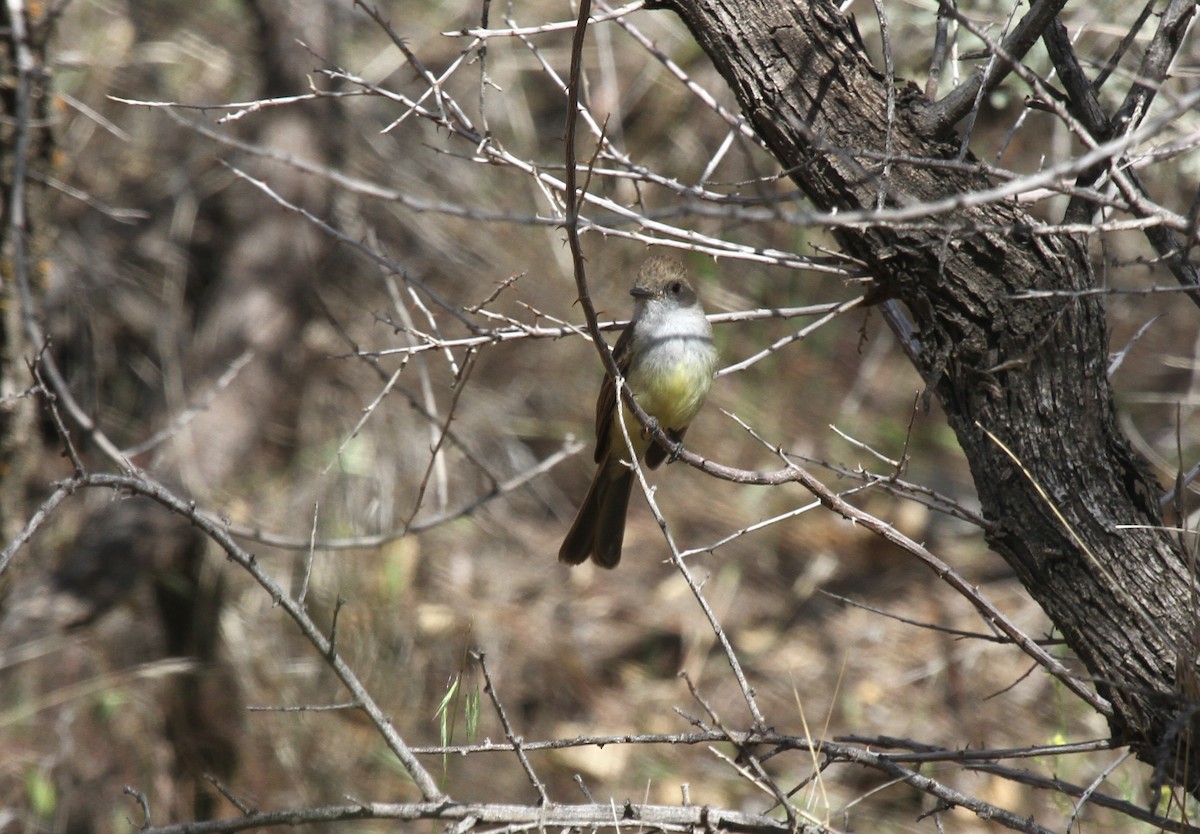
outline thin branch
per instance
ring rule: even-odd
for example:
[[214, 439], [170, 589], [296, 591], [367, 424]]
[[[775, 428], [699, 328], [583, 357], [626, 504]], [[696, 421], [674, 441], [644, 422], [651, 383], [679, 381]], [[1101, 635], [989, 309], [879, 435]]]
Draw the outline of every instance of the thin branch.
[[[625, 419], [616, 420], [630, 448], [634, 472], [669, 548], [671, 562], [683, 577], [705, 616], [713, 633], [721, 647], [749, 710], [756, 730], [766, 729], [767, 723], [757, 703], [754, 690], [750, 685], [734, 648], [719, 620], [703, 593], [701, 585], [688, 567], [685, 558], [678, 547], [655, 498], [654, 492], [646, 481], [643, 467], [632, 450]], [[638, 418], [645, 427], [649, 425], [643, 413], [638, 413]], [[655, 434], [662, 434], [667, 443], [671, 441], [660, 428]], [[618, 408], [624, 404], [618, 401]]]
[[165, 427], [134, 446], [121, 450], [127, 458], [134, 458], [155, 448], [182, 430], [211, 405], [214, 399], [234, 381], [243, 367], [254, 358], [254, 350], [247, 349], [230, 363], [226, 369], [195, 404], [179, 414]]
[[[453, 338], [439, 338], [429, 334], [422, 334], [419, 343], [401, 347], [370, 350], [358, 350], [346, 356], [370, 356], [374, 357], [409, 356], [433, 350], [479, 347], [525, 339], [545, 339], [557, 341], [565, 337], [576, 336], [590, 338], [586, 322], [582, 324], [564, 324], [556, 326], [546, 326], [518, 323], [492, 329], [485, 329], [475, 335]], [[847, 311], [862, 304], [862, 299], [856, 298], [846, 302], [834, 302], [800, 307], [764, 308], [707, 315], [712, 324], [741, 323], [765, 320], [785, 320], [798, 317], [825, 316]], [[628, 324], [628, 320], [597, 321], [598, 330], [603, 333], [623, 330]]]
[[68, 484], [59, 487], [38, 507], [20, 531], [0, 552], [0, 575], [3, 575], [12, 559], [20, 548], [29, 541], [33, 536], [51, 516], [64, 500], [73, 494], [74, 488]]
[[535, 806], [439, 801], [407, 804], [362, 802], [258, 813], [228, 819], [144, 827], [141, 834], [224, 834], [261, 828], [290, 827], [362, 820], [390, 820], [405, 821], [434, 820], [443, 822], [468, 821], [518, 830], [624, 830], [625, 826], [652, 828], [673, 834], [689, 834], [696, 831], [737, 832], [741, 834], [818, 834], [820, 829], [808, 826], [792, 829], [786, 822], [759, 815], [719, 809], [708, 806], [665, 806], [627, 803], [615, 813], [612, 804]]
[[865, 297], [859, 296], [837, 305], [822, 317], [794, 333], [783, 337], [757, 353], [739, 362], [721, 369], [715, 373], [715, 378], [741, 371], [770, 356], [787, 346], [803, 340], [813, 332], [834, 319], [867, 303]]
[[1097, 92], [1101, 89], [1120, 63], [1126, 53], [1138, 39], [1143, 27], [1158, 5], [1159, 0], [1146, 0], [1137, 18], [1125, 33], [1120, 42], [1092, 84]]
[[1110, 122], [1117, 132], [1126, 132], [1137, 126], [1146, 116], [1154, 99], [1167, 76], [1171, 64], [1182, 45], [1184, 36], [1196, 11], [1196, 0], [1171, 0], [1159, 19], [1159, 26], [1145, 51], [1133, 84]]
[[[552, 22], [528, 27], [512, 27], [503, 29], [469, 28], [442, 32], [447, 36], [467, 36], [483, 39], [501, 37], [532, 36], [554, 32], [575, 30], [580, 24], [578, 20]], [[584, 23], [588, 25], [622, 18], [632, 12], [642, 9], [645, 5], [645, 0], [636, 0], [626, 5], [594, 15], [590, 15]]]
[[[1002, 51], [994, 50], [986, 69], [977, 71], [968, 82], [960, 85], [938, 102], [927, 106], [921, 116], [922, 131], [937, 134], [949, 129], [971, 111], [981, 97], [995, 88], [1012, 71], [1066, 4], [1066, 0], [1036, 0], [1029, 11], [1017, 24], [1003, 42]], [[940, 0], [939, 9], [958, 17], [957, 11], [950, 9], [949, 0]]]
[[[1073, 50], [1064, 25], [1058, 20], [1046, 30], [1044, 39], [1050, 56], [1067, 90], [1069, 109], [1096, 140], [1100, 141], [1133, 129], [1137, 122], [1131, 117], [1139, 104], [1142, 108], [1136, 114], [1139, 120], [1146, 115], [1146, 109], [1174, 54], [1196, 4], [1189, 1], [1182, 10], [1179, 3], [1173, 3], [1163, 18], [1143, 64], [1143, 71], [1153, 75], [1131, 89], [1116, 117], [1110, 120], [1105, 114], [1098, 97], [1099, 84], [1094, 85], [1088, 81]], [[1186, 251], [1168, 230], [1159, 226], [1145, 228], [1146, 237], [1180, 284], [1190, 289], [1200, 288], [1200, 272], [1191, 262]], [[1081, 193], [1073, 194], [1063, 216], [1069, 222], [1086, 222], [1099, 205]], [[1105, 167], [1099, 164], [1080, 173], [1075, 182], [1077, 188], [1090, 188], [1099, 178]], [[1146, 196], [1148, 191], [1135, 171], [1128, 168], [1124, 173], [1139, 194]], [[1200, 292], [1188, 294], [1195, 304], [1200, 305]], [[1145, 216], [1135, 207], [1130, 208], [1131, 213]], [[1143, 13], [1148, 12], [1152, 4], [1148, 4]]]
[[924, 91], [925, 98], [931, 102], [936, 100], [943, 65], [946, 61], [948, 46], [949, 27], [951, 16], [948, 12], [948, 4], [940, 4], [937, 16], [934, 45], [931, 52], [928, 78]]
[[[1008, 645], [1013, 644], [1011, 639], [998, 635], [964, 630], [911, 619], [824, 589], [818, 589], [818, 593], [847, 605], [877, 614], [897, 622], [940, 633], [962, 638]], [[1046, 646], [1064, 645], [1065, 641], [1060, 639], [1037, 640], [1039, 645]]]
[[1084, 808], [1100, 786], [1116, 769], [1134, 754], [1129, 749], [1122, 751], [1117, 758], [1101, 771], [1079, 798], [1066, 825], [1064, 830], [1069, 831], [1075, 824]]
[[[441, 426], [441, 431], [436, 433], [430, 452], [430, 457], [424, 473], [419, 483], [410, 514], [403, 521], [403, 527], [410, 527], [422, 507], [429, 482], [437, 467], [444, 463], [442, 450], [450, 430], [450, 425], [456, 415], [461, 396], [475, 364], [479, 352], [475, 349], [470, 349], [461, 370], [454, 382], [452, 398]], [[439, 502], [439, 508], [445, 510], [444, 494]]]
[[1023, 651], [1101, 715], [1110, 716], [1113, 708], [1108, 701], [1089, 688], [1056, 659], [1039, 646], [980, 593], [978, 589], [922, 545], [901, 533], [889, 524], [851, 505], [826, 487], [801, 467], [790, 464], [783, 469], [773, 472], [758, 472], [739, 469], [718, 464], [682, 449], [676, 458], [711, 474], [736, 483], [766, 485], [796, 482], [806, 488], [826, 507], [898, 546], [924, 563], [940, 578], [971, 602], [986, 622], [995, 626], [1010, 637]]
[[213, 523], [222, 523], [232, 536], [287, 550], [305, 551], [311, 548], [332, 551], [375, 549], [412, 534], [426, 531], [470, 515], [494, 499], [520, 488], [585, 448], [585, 444], [568, 437], [559, 449], [535, 465], [494, 486], [455, 509], [415, 522], [406, 527], [370, 535], [312, 541], [308, 538], [291, 537], [273, 533], [249, 525], [225, 524], [217, 515], [206, 515]]
[[539, 795], [539, 806], [544, 807], [550, 804], [545, 786], [534, 770], [523, 748], [523, 740], [514, 732], [495, 687], [486, 660], [486, 654], [482, 652], [473, 652], [472, 656], [479, 664], [485, 680], [485, 691], [489, 696], [500, 720], [505, 736], [516, 755], [529, 780]]
[[1136, 344], [1148, 331], [1151, 326], [1161, 318], [1165, 313], [1153, 316], [1143, 324], [1127, 342], [1122, 349], [1112, 356], [1107, 371], [1107, 375], [1111, 378], [1121, 366], [1124, 362], [1130, 351]]
[[[231, 561], [235, 562], [255, 580], [290, 618], [362, 708], [391, 752], [397, 757], [425, 799], [440, 804], [446, 800], [433, 778], [414, 756], [389, 719], [342, 657], [335, 652], [332, 642], [310, 618], [303, 605], [287, 595], [256, 558], [237, 544], [223, 525], [197, 510], [193, 503], [180, 498], [161, 485], [147, 478], [124, 475], [92, 474], [70, 480], [68, 488], [99, 488], [143, 495], [185, 518], [222, 549]], [[242, 830], [238, 828], [213, 830]]]

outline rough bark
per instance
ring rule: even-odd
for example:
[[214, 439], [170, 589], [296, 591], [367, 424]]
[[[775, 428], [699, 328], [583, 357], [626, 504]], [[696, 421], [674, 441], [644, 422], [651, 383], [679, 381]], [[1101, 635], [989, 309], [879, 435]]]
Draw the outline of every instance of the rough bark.
[[[1107, 332], [1103, 303], [1097, 295], [1015, 300], [1023, 290], [1090, 290], [1096, 285], [1082, 241], [1066, 235], [1029, 233], [1040, 224], [1010, 201], [954, 210], [940, 227], [843, 228], [835, 232], [846, 252], [865, 263], [886, 294], [903, 302], [918, 327], [918, 366], [931, 391], [939, 398], [970, 465], [990, 529], [987, 539], [1057, 625], [1111, 706], [1110, 730], [1164, 775], [1200, 796], [1200, 761], [1190, 743], [1194, 714], [1197, 590], [1191, 566], [1172, 538], [1160, 531], [1159, 488], [1119, 429], [1107, 374]], [[667, 0], [654, 4], [678, 13], [737, 96], [758, 133], [812, 203], [824, 209], [871, 209], [882, 192], [884, 208], [979, 192], [992, 184], [972, 170], [895, 165], [885, 174], [880, 156], [955, 159], [961, 140], [952, 134], [930, 136], [917, 129], [928, 106], [913, 87], [897, 88], [894, 120], [888, 133], [887, 80], [873, 68], [850, 24], [829, 1], [779, 3], [774, 0]]]

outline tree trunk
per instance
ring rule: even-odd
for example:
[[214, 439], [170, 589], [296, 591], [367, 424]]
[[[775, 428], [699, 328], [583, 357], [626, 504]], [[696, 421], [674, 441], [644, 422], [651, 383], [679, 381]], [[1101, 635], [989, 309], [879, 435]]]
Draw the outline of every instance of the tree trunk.
[[[867, 266], [885, 293], [906, 305], [918, 328], [918, 368], [940, 400], [970, 465], [989, 528], [988, 544], [1009, 563], [1085, 664], [1099, 693], [1111, 703], [1110, 730], [1141, 758], [1200, 797], [1200, 759], [1189, 743], [1194, 722], [1197, 589], [1187, 557], [1162, 529], [1158, 487], [1118, 427], [1107, 372], [1107, 332], [1103, 303], [1097, 294], [1020, 300], [1013, 296], [1028, 290], [1082, 291], [1096, 288], [1083, 240], [1060, 234], [1031, 234], [1040, 223], [1012, 202], [958, 207], [927, 222], [836, 228], [840, 245]], [[768, 0], [664, 0], [655, 4], [677, 12], [733, 90], [755, 129], [812, 203], [826, 210], [897, 208], [987, 189], [992, 183], [968, 166], [933, 167], [892, 162], [885, 170], [884, 158], [955, 160], [961, 140], [952, 134], [928, 136], [927, 103], [912, 85], [896, 88], [895, 115], [888, 132], [888, 82], [868, 61], [853, 26], [826, 0], [785, 3]]]

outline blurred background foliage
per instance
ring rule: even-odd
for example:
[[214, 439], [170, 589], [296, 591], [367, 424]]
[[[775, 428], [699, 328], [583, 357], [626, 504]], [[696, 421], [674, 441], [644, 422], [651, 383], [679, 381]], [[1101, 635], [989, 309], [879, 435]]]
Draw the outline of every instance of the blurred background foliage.
[[[401, 359], [352, 356], [411, 344], [399, 324], [428, 329], [419, 298], [447, 337], [469, 332], [447, 309], [479, 304], [516, 277], [487, 309], [530, 323], [582, 320], [560, 227], [483, 218], [553, 216], [542, 192], [516, 169], [478, 163], [466, 142], [415, 116], [384, 132], [404, 108], [319, 74], [334, 65], [383, 88], [419, 95], [424, 85], [385, 32], [351, 3], [75, 1], [64, 8], [53, 65], [58, 95], [56, 207], [43, 289], [45, 322], [76, 394], [118, 444], [136, 446], [203, 400], [205, 409], [137, 459], [228, 520], [305, 541], [389, 532], [463, 507], [558, 451], [571, 434], [588, 443], [601, 365], [585, 339], [517, 340], [481, 348], [456, 401], [455, 370], [438, 350], [412, 356], [385, 400], [354, 429]], [[121, 786], [145, 791], [159, 823], [236, 812], [201, 775], [209, 772], [251, 806], [266, 809], [363, 798], [398, 802], [415, 794], [373, 730], [356, 712], [245, 712], [244, 707], [344, 703], [337, 681], [256, 584], [130, 500], [99, 493], [74, 498], [21, 556], [7, 587], [0, 637], [0, 831], [122, 832], [139, 813]], [[468, 650], [483, 650], [517, 731], [528, 739], [691, 729], [676, 710], [703, 715], [677, 674], [683, 670], [729, 727], [749, 721], [726, 660], [682, 579], [665, 562], [665, 544], [641, 498], [634, 501], [620, 570], [564, 569], [554, 555], [591, 474], [590, 448], [467, 514], [374, 548], [316, 551], [308, 599], [318, 622], [329, 622], [340, 599], [339, 644], [410, 743], [464, 742], [474, 714], [480, 739], [504, 735], [488, 704], [468, 706], [482, 686]], [[952, 747], [1006, 747], [1105, 737], [1106, 726], [1010, 647], [926, 630], [838, 601], [835, 593], [916, 621], [982, 632], [974, 611], [919, 565], [847, 523], [813, 510], [691, 558], [775, 728], [812, 736], [889, 735]], [[905, 477], [972, 505], [972, 483], [940, 414], [877, 314], [856, 311], [717, 384], [687, 443], [700, 454], [746, 468], [775, 468], [777, 456], [722, 412], [735, 415], [771, 444], [839, 466], [888, 472], [880, 458], [909, 457]], [[624, 30], [612, 23], [593, 27], [586, 52], [589, 104], [615, 143], [640, 165], [686, 184], [698, 180], [728, 128]], [[1166, 484], [1196, 453], [1196, 311], [1169, 294], [1110, 297], [1113, 350], [1159, 314], [1114, 378], [1129, 432]], [[565, 96], [540, 61], [566, 75], [570, 32], [489, 41], [482, 115], [477, 54], [445, 86], [503, 148], [548, 170], [561, 167]], [[760, 809], [767, 800], [709, 750], [663, 746], [574, 749], [533, 755], [554, 799], [583, 800], [571, 777], [579, 772], [595, 796], [677, 802], [684, 783], [695, 803]], [[660, 504], [681, 546], [699, 547], [811, 500], [797, 488], [735, 487], [677, 465], [655, 474]], [[874, 490], [853, 500], [936, 550], [1031, 635], [1049, 634], [1049, 623], [970, 526]], [[848, 300], [861, 289], [841, 276], [689, 255], [710, 313]], [[807, 794], [812, 814], [853, 831], [933, 831], [927, 796], [844, 766]], [[971, 146], [980, 159], [1029, 172], [1080, 149], [1049, 114], [1024, 111], [1025, 90], [1015, 77], [984, 104]], [[597, 176], [591, 190], [713, 236], [810, 255], [833, 244], [819, 229], [694, 212], [671, 190]], [[432, 73], [451, 67], [471, 41], [448, 33], [480, 24], [480, 3], [392, 1], [379, 10]], [[530, 802], [534, 794], [509, 754], [428, 757], [455, 797]], [[627, 287], [647, 247], [633, 240], [585, 235], [591, 286], [604, 320], [628, 315]], [[941, 765], [927, 771], [991, 802], [1060, 826], [1073, 812], [1063, 797]], [[1133, 290], [1170, 282], [1136, 231], [1095, 237], [1096, 264], [1110, 286]], [[676, 18], [639, 10], [628, 21], [729, 109], [734, 101]], [[923, 84], [936, 3], [885, 2], [899, 75]], [[749, 141], [737, 140], [709, 178], [731, 193], [790, 194], [773, 160]], [[1137, 10], [1095, 2], [1071, 11], [1081, 51], [1102, 62], [1129, 28]], [[382, 199], [208, 136], [194, 126], [424, 201], [464, 207], [458, 216]], [[720, 325], [716, 336], [726, 365], [754, 355], [807, 320], [767, 320]], [[230, 165], [264, 178], [280, 195], [400, 265], [420, 291], [241, 180]], [[1195, 192], [1194, 151], [1143, 172], [1158, 200], [1186, 212]], [[492, 27], [572, 19], [567, 3], [535, 1], [490, 5]], [[224, 124], [213, 105], [307, 92], [311, 85], [347, 95], [272, 107]], [[1030, 762], [1029, 768], [1088, 785], [1118, 753]], [[305, 571], [305, 552], [254, 544], [257, 557], [294, 588]], [[70, 471], [47, 419], [33, 495]], [[1131, 762], [1110, 775], [1105, 791], [1145, 805], [1149, 772]], [[870, 52], [883, 54], [872, 4], [850, 3]], [[1088, 808], [1087, 831], [1138, 831], [1127, 818]], [[781, 785], [803, 780], [812, 763], [801, 755], [773, 763]], [[1002, 24], [1007, 4], [961, 5], [979, 23]], [[996, 830], [962, 811], [947, 811], [946, 831]], [[1178, 77], [1187, 84], [1198, 61], [1194, 38], [1181, 52]], [[430, 461], [452, 402], [454, 438]], [[186, 103], [175, 111], [130, 105], [113, 98]], [[1057, 219], [1063, 204], [1049, 198], [1034, 211]], [[947, 66], [942, 90], [972, 66]], [[239, 361], [237, 377], [218, 390], [216, 381]]]

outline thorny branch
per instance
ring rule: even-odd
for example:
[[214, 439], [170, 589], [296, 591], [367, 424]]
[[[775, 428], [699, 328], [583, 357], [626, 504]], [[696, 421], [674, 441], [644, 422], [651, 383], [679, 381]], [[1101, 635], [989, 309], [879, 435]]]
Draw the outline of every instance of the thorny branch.
[[[402, 281], [416, 308], [426, 303], [463, 326], [464, 333], [444, 334], [427, 308], [420, 330], [410, 321], [401, 326], [411, 341], [402, 347], [354, 351], [354, 355], [374, 361], [438, 352], [451, 366], [505, 341], [591, 337], [610, 373], [617, 371], [601, 336], [622, 324], [600, 321], [589, 294], [581, 236], [589, 233], [750, 263], [856, 278], [862, 273], [852, 261], [742, 243], [735, 235], [698, 230], [699, 221], [715, 218], [737, 222], [781, 221], [798, 230], [880, 226], [955, 230], [960, 209], [1005, 200], [1067, 195], [1074, 203], [1106, 207], [1110, 218], [1096, 225], [1074, 217], [1026, 231], [1034, 235], [1133, 229], [1195, 237], [1195, 219], [1153, 202], [1130, 163], [1200, 102], [1200, 90], [1176, 96], [1151, 117], [1148, 109], [1169, 62], [1161, 48], [1146, 58], [1147, 73], [1109, 126], [1091, 122], [1072, 107], [1058, 113], [1079, 135], [1092, 138], [1085, 153], [1028, 173], [981, 165], [997, 184], [988, 190], [910, 205], [884, 205], [855, 213], [805, 210], [794, 193], [746, 198], [743, 188], [777, 184], [785, 171], [751, 182], [716, 187], [708, 179], [724, 150], [715, 151], [698, 182], [688, 184], [639, 163], [612, 141], [600, 119], [581, 100], [584, 37], [588, 26], [611, 24], [626, 33], [729, 127], [729, 137], [757, 143], [744, 118], [725, 107], [640, 30], [630, 16], [644, 5], [639, 1], [593, 14], [584, 0], [577, 20], [498, 29], [466, 28], [447, 34], [471, 40], [450, 65], [435, 73], [374, 9], [358, 3], [404, 53], [424, 88], [411, 94], [384, 87], [337, 66], [322, 71], [328, 82], [349, 88], [218, 106], [113, 99], [168, 110], [225, 111], [221, 125], [323, 98], [383, 99], [403, 109], [388, 130], [408, 119], [426, 121], [464, 144], [464, 161], [506, 169], [534, 183], [545, 197], [545, 209], [521, 213], [491, 211], [474, 204], [430, 199], [234, 139], [206, 124], [189, 122], [194, 131], [228, 149], [278, 161], [332, 182], [347, 193], [416, 211], [491, 223], [566, 229], [585, 325], [528, 323], [509, 317], [492, 327], [486, 308], [471, 310], [440, 297], [383, 250], [284, 199], [266, 182], [229, 163], [233, 175]], [[614, 828], [626, 823], [669, 831], [832, 831], [828, 825], [789, 824], [761, 815], [694, 806], [608, 805], [565, 806], [552, 803], [525, 756], [535, 751], [582, 745], [729, 742], [746, 751], [758, 744], [776, 747], [755, 764], [789, 750], [802, 750], [833, 763], [871, 768], [912, 786], [949, 807], [959, 806], [1016, 831], [1047, 832], [1032, 819], [985, 802], [906, 765], [947, 760], [1106, 806], [1169, 831], [1197, 830], [1089, 789], [1031, 776], [995, 764], [998, 759], [1108, 749], [1110, 742], [1019, 751], [945, 750], [899, 744], [916, 752], [887, 753], [859, 744], [808, 740], [771, 731], [731, 641], [704, 598], [703, 580], [693, 577], [646, 483], [642, 482], [676, 561], [723, 647], [752, 716], [753, 733], [727, 731], [670, 736], [625, 736], [532, 742], [519, 740], [505, 720], [509, 743], [416, 749], [402, 739], [361, 681], [308, 614], [302, 599], [291, 599], [235, 537], [303, 551], [371, 548], [473, 513], [482, 503], [528, 484], [583, 447], [571, 440], [526, 470], [454, 507], [420, 519], [421, 497], [403, 526], [378, 535], [322, 540], [309, 536], [288, 537], [227, 523], [177, 496], [135, 469], [74, 399], [64, 379], [48, 357], [45, 383], [73, 420], [124, 474], [77, 473], [58, 487], [0, 554], [0, 572], [63, 503], [82, 487], [144, 495], [189, 520], [260, 584], [328, 663], [352, 697], [347, 707], [363, 711], [416, 785], [424, 801], [406, 804], [361, 802], [297, 810], [248, 814], [229, 820], [154, 827], [147, 797], [130, 789], [144, 812], [145, 831], [218, 832], [355, 819], [442, 820], [463, 832], [481, 824], [529, 827]], [[567, 97], [566, 164], [519, 155], [476, 124], [451, 88], [473, 51], [505, 37], [524, 44]], [[799, 483], [828, 508], [915, 556], [977, 609], [981, 617], [1100, 715], [1111, 707], [992, 604], [978, 589], [922, 545], [828, 489], [775, 444], [784, 468], [763, 472], [723, 465], [684, 449], [679, 458], [715, 477], [741, 484], [772, 485]], [[514, 751], [541, 796], [541, 807], [455, 803], [443, 794], [416, 757], [424, 753]], [[1020, 60], [1063, 3], [1040, 0], [1000, 43], [991, 44], [988, 65], [926, 112], [942, 128], [962, 118], [1010, 72], [1028, 79]], [[822, 320], [721, 371], [732, 374], [778, 352], [863, 301], [856, 299], [795, 309], [761, 309], [712, 317], [715, 323], [822, 314]], [[875, 489], [924, 492], [929, 503], [983, 527], [985, 520], [926, 489], [899, 480], [828, 466]], [[591, 183], [626, 183], [668, 194], [676, 203], [654, 211], [587, 190]], [[535, 39], [561, 32], [573, 33], [571, 70], [564, 81]], [[23, 252], [14, 261], [30, 338], [41, 344]], [[892, 173], [906, 166], [934, 167], [968, 163], [875, 156], [848, 150]], [[440, 444], [458, 442], [450, 426], [457, 400], [446, 414], [425, 411]], [[405, 369], [391, 372], [350, 436], [364, 426]], [[129, 451], [147, 450], [189, 421], [193, 408]], [[595, 142], [582, 163], [577, 157], [576, 124], [583, 123]], [[1115, 192], [1094, 190], [1096, 170], [1105, 170], [1124, 187]], [[23, 75], [18, 78], [17, 142], [23, 126]], [[215, 397], [245, 361], [239, 358], [214, 388]], [[19, 200], [9, 217], [21, 247]], [[1200, 137], [1192, 135], [1172, 152], [1195, 150]], [[641, 407], [629, 399], [626, 404], [645, 422]], [[768, 773], [753, 773], [779, 792]], [[1176, 21], [1186, 4], [1174, 3]], [[943, 9], [942, 25], [956, 15]], [[1088, 105], [1078, 86], [1068, 85]]]

